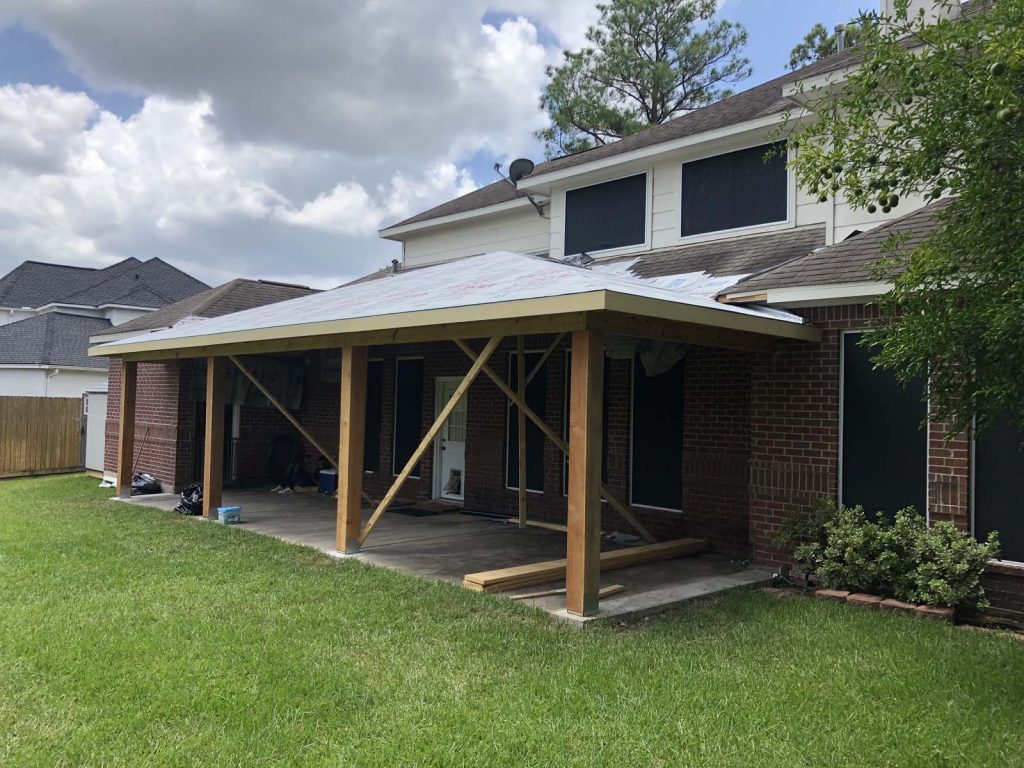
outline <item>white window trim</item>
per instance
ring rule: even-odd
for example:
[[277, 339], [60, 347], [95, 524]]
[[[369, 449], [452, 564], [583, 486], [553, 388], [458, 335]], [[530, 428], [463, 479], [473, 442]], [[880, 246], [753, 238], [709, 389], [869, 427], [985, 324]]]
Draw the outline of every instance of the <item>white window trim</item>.
[[774, 143], [761, 141], [741, 147], [716, 151], [679, 161], [676, 165], [675, 191], [677, 203], [677, 212], [675, 228], [677, 234], [672, 245], [692, 244], [736, 237], [745, 235], [767, 233], [795, 228], [797, 215], [797, 186], [795, 176], [789, 166], [793, 156], [791, 144], [787, 139], [786, 174], [786, 216], [784, 220], [708, 232], [685, 236], [682, 235], [683, 195], [683, 166], [690, 163], [734, 153]]
[[586, 251], [587, 255], [596, 258], [610, 257], [635, 252], [650, 250], [652, 241], [653, 193], [653, 186], [654, 170], [653, 165], [640, 169], [565, 189], [561, 192], [563, 212], [560, 238], [563, 257], [576, 255], [568, 252], [566, 248], [566, 231], [568, 227], [568, 195], [571, 192], [644, 174], [646, 179], [645, 190], [644, 242], [600, 250]]
[[[368, 358], [368, 363], [375, 362], [384, 363], [384, 358], [379, 356], [377, 357], [372, 357]], [[363, 475], [374, 475], [377, 470], [370, 470], [364, 468]], [[380, 452], [380, 446], [378, 446], [378, 452]], [[396, 367], [396, 374], [397, 372], [397, 365]], [[383, 402], [382, 404], [382, 411], [383, 409]], [[392, 466], [394, 463], [392, 460]]]
[[[392, 477], [397, 477], [401, 472], [395, 472], [396, 449], [397, 439], [398, 393], [398, 377], [399, 361], [412, 360], [424, 360], [423, 355], [409, 355], [395, 357], [394, 376], [393, 419], [393, 428], [391, 452]], [[409, 474], [409, 479], [414, 479], [418, 480], [422, 479], [420, 475]], [[424, 387], [425, 385], [425, 364], [424, 366]]]
[[[629, 426], [629, 505], [634, 508], [683, 514], [685, 503], [685, 492], [686, 478], [683, 476], [683, 487], [681, 491], [681, 498], [683, 506], [679, 508], [671, 508], [634, 502], [633, 498], [634, 440], [634, 404], [636, 361], [635, 358], [630, 361], [630, 391]], [[684, 430], [685, 428], [685, 378], [684, 374]], [[684, 461], [685, 446], [680, 456], [680, 462]]]
[[[976, 462], [976, 439], [975, 422], [972, 418], [971, 427], [971, 434], [969, 444], [969, 493], [968, 497], [969, 509], [969, 520], [970, 536], [976, 539], [975, 518]], [[1024, 569], [1024, 561], [1001, 559], [991, 559], [989, 563], [1000, 565], [1007, 565], [1012, 567]]]
[[[513, 405], [512, 401], [507, 398], [505, 404], [506, 408], [505, 455], [503, 474], [505, 489], [518, 492], [519, 486], [511, 486], [509, 482], [509, 458], [512, 446], [510, 444], [511, 412]], [[546, 349], [526, 348], [524, 352], [524, 356], [532, 354], [543, 354]], [[518, 354], [516, 350], [509, 350], [508, 355], [508, 364], [505, 371], [510, 373], [512, 357]], [[544, 489], [537, 490], [527, 487], [526, 491], [528, 494], [543, 495]], [[546, 437], [542, 447], [542, 461], [547, 442]], [[515, 386], [509, 381], [509, 385], [515, 392]], [[527, 427], [531, 420], [527, 419]], [[546, 408], [545, 410], [545, 421], [546, 419]]]

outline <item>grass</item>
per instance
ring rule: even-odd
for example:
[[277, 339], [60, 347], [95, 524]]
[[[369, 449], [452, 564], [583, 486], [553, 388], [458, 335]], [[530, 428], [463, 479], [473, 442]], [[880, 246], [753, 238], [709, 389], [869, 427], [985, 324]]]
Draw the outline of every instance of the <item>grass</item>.
[[1024, 644], [1012, 638], [810, 600], [778, 599], [759, 592], [731, 593], [637, 628], [579, 631], [556, 625], [540, 613], [507, 600], [422, 581], [238, 530], [109, 501], [92, 479], [63, 477], [0, 482], [0, 766], [159, 765], [557, 766], [574, 765], [644, 766], [1024, 765]]

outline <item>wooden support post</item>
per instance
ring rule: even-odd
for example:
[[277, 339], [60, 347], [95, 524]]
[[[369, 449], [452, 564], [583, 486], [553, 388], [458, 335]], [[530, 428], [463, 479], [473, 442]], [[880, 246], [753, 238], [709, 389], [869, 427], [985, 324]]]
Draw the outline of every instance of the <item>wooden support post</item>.
[[574, 615], [586, 616], [596, 614], [599, 606], [601, 484], [601, 444], [602, 426], [604, 335], [599, 332], [583, 330], [572, 332], [572, 366], [570, 397], [567, 560], [566, 569], [567, 610]]
[[207, 362], [203, 478], [202, 484], [203, 498], [203, 515], [208, 518], [215, 518], [217, 507], [222, 505], [225, 404], [226, 362], [223, 357], [208, 357]]
[[[502, 340], [502, 336], [493, 336], [488, 342], [452, 395], [440, 412], [403, 468], [363, 528], [360, 538], [360, 544], [364, 543], [377, 522], [392, 502], [426, 450], [432, 445], [434, 439], [447, 419], [478, 376]], [[466, 342], [456, 341], [460, 346]]]
[[130, 494], [134, 460], [134, 441], [136, 417], [137, 363], [133, 361], [122, 360], [120, 402], [119, 439], [117, 461], [116, 493], [119, 497], [128, 498]]
[[[526, 477], [527, 457], [526, 426], [527, 418], [523, 409], [516, 406], [517, 415], [518, 455], [518, 506], [519, 528], [525, 528], [527, 517], [527, 488]], [[517, 339], [517, 391], [521, 400], [525, 401], [526, 397], [525, 344], [524, 336], [520, 335]]]
[[[483, 372], [509, 399], [513, 401], [553, 444], [567, 456], [569, 455], [569, 445], [517, 395], [501, 377], [496, 374], [489, 366], [485, 366]], [[613, 508], [617, 512], [648, 542], [654, 542], [658, 539], [645, 527], [633, 513], [627, 504], [602, 484], [601, 493]], [[472, 361], [477, 359], [476, 353], [462, 341], [454, 341]]]
[[336, 544], [338, 550], [347, 554], [357, 553], [360, 547], [364, 440], [367, 381], [367, 347], [343, 347], [341, 369], [338, 481]]

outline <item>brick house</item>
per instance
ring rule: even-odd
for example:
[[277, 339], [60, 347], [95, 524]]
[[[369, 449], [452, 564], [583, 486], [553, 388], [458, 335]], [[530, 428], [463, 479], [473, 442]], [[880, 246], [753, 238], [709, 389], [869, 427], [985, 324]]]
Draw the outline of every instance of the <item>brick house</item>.
[[[988, 594], [998, 608], [1024, 617], [1024, 546], [1021, 436], [1008, 427], [976, 440], [969, 434], [947, 441], [944, 426], [926, 421], [925, 381], [904, 390], [889, 373], [873, 370], [868, 349], [857, 343], [878, 319], [872, 300], [888, 288], [871, 277], [887, 234], [905, 232], [911, 243], [934, 229], [943, 203], [907, 200], [891, 213], [856, 211], [839, 196], [822, 201], [800, 188], [785, 161], [795, 150], [779, 137], [796, 83], [826, 78], [856, 63], [850, 52], [842, 53], [612, 144], [539, 164], [526, 175], [497, 182], [386, 228], [380, 236], [402, 243], [401, 265], [332, 291], [118, 342], [93, 351], [125, 360], [139, 389], [121, 397], [139, 421], [118, 436], [129, 448], [147, 411], [141, 394], [150, 361], [177, 358], [177, 395], [206, 386], [207, 413], [226, 397], [229, 354], [250, 366], [268, 358], [294, 367], [302, 392], [288, 412], [306, 429], [306, 447], [339, 446], [338, 548], [354, 552], [369, 533], [358, 517], [364, 489], [384, 512], [392, 495], [449, 500], [471, 510], [567, 526], [568, 608], [582, 615], [596, 610], [594, 530], [643, 530], [655, 537], [700, 536], [721, 552], [778, 568], [790, 560], [771, 541], [782, 520], [829, 498], [891, 513], [906, 505], [980, 535], [998, 528], [1006, 560], [991, 564]], [[294, 432], [282, 413], [264, 409], [240, 433], [266, 449], [275, 434]], [[206, 463], [208, 505], [216, 503], [223, 471]], [[246, 464], [243, 480], [273, 482], [262, 466]], [[118, 437], [111, 428], [111, 469]], [[216, 427], [206, 437], [219, 446]]]

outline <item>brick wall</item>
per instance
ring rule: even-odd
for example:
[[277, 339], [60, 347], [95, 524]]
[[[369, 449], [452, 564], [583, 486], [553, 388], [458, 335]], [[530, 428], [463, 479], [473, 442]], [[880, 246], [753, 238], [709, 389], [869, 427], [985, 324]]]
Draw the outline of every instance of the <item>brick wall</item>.
[[[140, 363], [138, 367], [135, 440], [133, 461], [138, 471], [150, 473], [160, 480], [166, 491], [176, 490], [178, 445], [180, 438], [178, 425], [180, 375], [177, 363]], [[107, 473], [116, 474], [119, 433], [121, 380], [122, 367], [120, 360], [111, 358], [109, 370], [109, 392], [105, 439], [104, 468]]]

